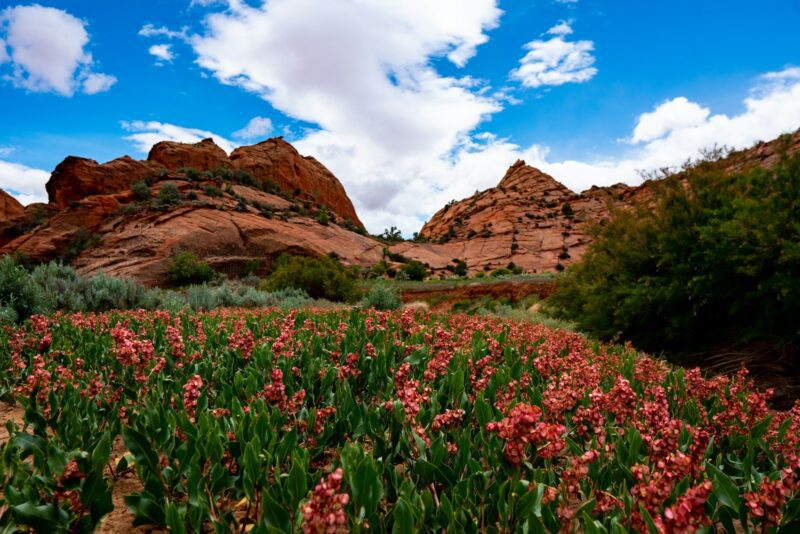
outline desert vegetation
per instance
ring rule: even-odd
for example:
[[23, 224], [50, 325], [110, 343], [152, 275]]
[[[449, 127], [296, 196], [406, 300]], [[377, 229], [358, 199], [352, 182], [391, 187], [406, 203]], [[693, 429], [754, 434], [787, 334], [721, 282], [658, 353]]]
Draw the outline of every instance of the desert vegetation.
[[122, 491], [130, 522], [173, 531], [326, 532], [510, 531], [667, 532], [752, 529], [791, 532], [797, 525], [797, 458], [800, 412], [773, 412], [766, 406], [770, 394], [753, 390], [745, 375], [705, 379], [698, 370], [678, 370], [624, 346], [600, 344], [573, 333], [522, 322], [460, 315], [434, 316], [422, 312], [225, 310], [204, 313], [129, 311], [32, 317], [20, 326], [0, 331], [0, 394], [25, 406], [23, 422], [9, 425], [10, 440], [0, 445], [0, 521], [6, 528], [42, 531], [90, 531], [114, 508], [114, 492]]
[[558, 291], [551, 301], [551, 308], [561, 316], [575, 320], [581, 329], [604, 339], [625, 339], [646, 350], [667, 350], [699, 362], [723, 353], [723, 362], [737, 366], [755, 361], [779, 361], [796, 371], [798, 365], [800, 297], [800, 156], [784, 157], [772, 168], [754, 166], [733, 172], [725, 166], [726, 160], [700, 162], [676, 175], [652, 184], [653, 200], [634, 209], [618, 209], [606, 224], [596, 227], [596, 237], [581, 262], [570, 268], [558, 282]]

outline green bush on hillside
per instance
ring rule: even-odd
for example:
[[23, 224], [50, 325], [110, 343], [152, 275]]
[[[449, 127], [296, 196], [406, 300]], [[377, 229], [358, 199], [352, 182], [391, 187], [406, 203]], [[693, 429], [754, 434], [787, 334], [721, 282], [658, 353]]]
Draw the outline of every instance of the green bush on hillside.
[[644, 350], [689, 349], [700, 352], [711, 347], [766, 345], [773, 352], [796, 356], [800, 331], [800, 176], [800, 155], [784, 158], [771, 169], [756, 167], [730, 174], [712, 162], [700, 163], [679, 175], [654, 184], [655, 195], [651, 205], [616, 212], [608, 223], [595, 229], [595, 239], [580, 263], [572, 266], [558, 282], [558, 290], [550, 304], [560, 316], [575, 319], [581, 329], [608, 339], [619, 337], [630, 340]]
[[171, 282], [176, 285], [181, 286], [192, 284], [201, 284], [209, 282], [215, 278], [216, 274], [210, 265], [199, 260], [196, 255], [190, 252], [184, 251], [176, 254], [172, 259], [168, 267], [168, 277]]
[[416, 260], [411, 260], [401, 266], [401, 272], [405, 274], [409, 280], [416, 281], [422, 281], [427, 277], [428, 273], [427, 267], [422, 263]]
[[264, 288], [271, 291], [293, 288], [302, 290], [315, 299], [325, 299], [333, 301], [352, 301], [357, 298], [356, 283], [359, 274], [357, 269], [346, 268], [333, 258], [327, 257], [312, 257], [283, 255], [278, 259], [272, 272], [264, 284]]
[[134, 195], [137, 200], [149, 200], [151, 195], [151, 191], [149, 185], [144, 181], [139, 181], [132, 184], [131, 189]]

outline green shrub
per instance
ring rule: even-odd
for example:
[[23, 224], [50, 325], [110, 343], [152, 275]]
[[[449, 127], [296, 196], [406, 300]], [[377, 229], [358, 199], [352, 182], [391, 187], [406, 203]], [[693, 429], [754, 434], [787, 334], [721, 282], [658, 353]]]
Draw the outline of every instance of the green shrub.
[[580, 263], [572, 266], [558, 281], [558, 289], [550, 303], [562, 317], [576, 319], [581, 329], [608, 339], [621, 336], [645, 350], [671, 349], [697, 353], [711, 347], [730, 349], [735, 346], [758, 346], [760, 352], [771, 346], [770, 353], [796, 358], [800, 333], [797, 326], [800, 313], [800, 154], [783, 159], [770, 169], [755, 167], [732, 173], [711, 162], [701, 163], [679, 175], [654, 184], [653, 204], [616, 212], [608, 223], [595, 229], [595, 239]]
[[375, 278], [380, 278], [387, 274], [388, 268], [388, 264], [384, 261], [380, 261], [372, 266], [370, 269], [370, 277]]
[[181, 197], [176, 185], [172, 183], [165, 183], [160, 188], [158, 192], [157, 199], [159, 204], [165, 206], [177, 204], [181, 201]]
[[337, 261], [329, 257], [312, 257], [283, 255], [278, 259], [272, 272], [263, 287], [271, 291], [289, 288], [294, 288], [302, 290], [315, 299], [325, 299], [333, 301], [352, 301], [357, 297], [355, 284], [358, 277], [357, 269], [346, 269]]
[[100, 234], [93, 234], [84, 228], [80, 228], [67, 243], [61, 257], [65, 263], [69, 263], [80, 255], [85, 250], [93, 247], [97, 245], [101, 239]]
[[382, 283], [378, 283], [373, 285], [362, 301], [362, 306], [384, 311], [394, 310], [400, 307], [402, 302], [398, 293], [395, 289]]
[[320, 224], [324, 225], [328, 225], [330, 221], [330, 216], [327, 207], [322, 206], [319, 210], [317, 214], [317, 220]]
[[9, 256], [5, 256], [0, 259], [0, 308], [4, 309], [3, 313], [4, 319], [24, 320], [34, 314], [44, 314], [49, 312], [51, 308], [47, 294], [42, 287], [35, 283], [31, 275], [26, 269], [19, 265]]
[[401, 267], [401, 272], [405, 274], [409, 280], [418, 281], [424, 280], [428, 274], [427, 267], [422, 263], [416, 260], [411, 260]]
[[463, 277], [467, 276], [468, 272], [467, 263], [463, 260], [458, 259], [455, 263], [454, 270], [453, 268], [453, 273], [458, 276]]
[[195, 254], [184, 251], [176, 254], [172, 259], [168, 267], [168, 278], [174, 284], [180, 286], [192, 284], [200, 284], [209, 282], [214, 279], [216, 274], [210, 265], [199, 260]]
[[207, 196], [214, 197], [220, 197], [224, 194], [221, 189], [213, 185], [209, 184], [205, 184], [203, 187], [203, 191]]
[[149, 185], [143, 181], [139, 181], [132, 184], [131, 189], [136, 199], [141, 201], [145, 200], [149, 200], [151, 196], [151, 191]]

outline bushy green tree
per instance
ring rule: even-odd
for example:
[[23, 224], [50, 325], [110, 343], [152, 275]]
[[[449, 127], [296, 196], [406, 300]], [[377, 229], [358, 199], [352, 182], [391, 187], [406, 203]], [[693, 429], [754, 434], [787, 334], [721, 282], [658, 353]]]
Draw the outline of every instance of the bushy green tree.
[[703, 351], [711, 347], [767, 345], [770, 353], [797, 355], [800, 311], [800, 154], [782, 160], [771, 168], [752, 167], [730, 173], [721, 163], [706, 162], [654, 185], [654, 198], [647, 205], [616, 211], [608, 223], [595, 229], [595, 240], [582, 259], [558, 281], [558, 291], [549, 304], [562, 316], [576, 319], [581, 329], [606, 338], [623, 337], [648, 350], [670, 349]]
[[427, 268], [424, 264], [419, 261], [415, 260], [411, 260], [403, 265], [400, 270], [407, 276], [409, 280], [417, 281], [421, 281], [425, 279], [428, 274]]
[[277, 260], [272, 272], [266, 281], [265, 288], [272, 291], [290, 288], [294, 288], [302, 290], [315, 299], [325, 299], [333, 301], [351, 301], [357, 298], [356, 284], [359, 274], [357, 269], [347, 268], [331, 257], [311, 257], [283, 255]]
[[212, 268], [206, 263], [199, 260], [196, 255], [187, 251], [176, 253], [168, 265], [168, 276], [170, 281], [174, 284], [180, 286], [192, 284], [201, 284], [209, 282], [214, 279], [216, 274]]

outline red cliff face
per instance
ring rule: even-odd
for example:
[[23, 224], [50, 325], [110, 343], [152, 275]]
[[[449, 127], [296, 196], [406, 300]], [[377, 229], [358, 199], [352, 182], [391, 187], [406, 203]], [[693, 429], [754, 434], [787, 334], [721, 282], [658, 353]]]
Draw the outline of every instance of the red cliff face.
[[[103, 164], [84, 158], [69, 157], [56, 167], [46, 187], [51, 203], [25, 209], [10, 196], [0, 193], [0, 254], [22, 252], [35, 262], [65, 257], [66, 250], [75, 255], [74, 266], [87, 273], [102, 269], [108, 274], [136, 278], [147, 284], [164, 284], [170, 256], [179, 250], [190, 250], [222, 272], [237, 274], [255, 259], [265, 268], [281, 253], [324, 255], [335, 253], [347, 264], [370, 266], [380, 260], [383, 247], [375, 241], [349, 229], [361, 224], [340, 181], [315, 159], [301, 156], [291, 145], [277, 138], [249, 147], [238, 148], [231, 157], [209, 139], [193, 144], [162, 142], [153, 147], [146, 162], [125, 157]], [[167, 182], [178, 187], [181, 198], [171, 203], [160, 202], [158, 193]], [[141, 181], [149, 183], [150, 198], [137, 198], [130, 189], [133, 183]], [[328, 218], [319, 215], [323, 205], [329, 210]]]
[[182, 168], [191, 168], [200, 171], [212, 171], [222, 168], [231, 168], [231, 164], [226, 152], [214, 143], [212, 139], [205, 139], [197, 143], [192, 144], [164, 141], [158, 143], [151, 148], [148, 157], [148, 161], [164, 167], [170, 171], [177, 171]]
[[443, 269], [455, 259], [464, 259], [471, 271], [504, 267], [512, 263], [530, 272], [547, 272], [576, 261], [582, 254], [589, 242], [588, 226], [609, 216], [611, 206], [619, 204], [631, 188], [620, 184], [609, 188], [594, 188], [582, 194], [576, 194], [550, 176], [518, 160], [508, 170], [497, 186], [447, 206], [435, 214], [419, 233], [431, 243], [398, 245], [393, 251], [428, 263], [435, 269]]
[[235, 168], [249, 172], [261, 183], [271, 181], [278, 184], [283, 191], [296, 194], [302, 199], [327, 205], [332, 211], [358, 225], [362, 225], [349, 198], [339, 180], [322, 164], [312, 157], [300, 155], [293, 146], [280, 138], [273, 138], [254, 145], [237, 148], [231, 153], [230, 160]]
[[61, 162], [52, 173], [46, 187], [50, 202], [62, 209], [66, 208], [72, 203], [93, 195], [115, 193], [129, 189], [133, 183], [157, 175], [161, 166], [145, 161], [138, 161], [126, 156], [101, 164], [89, 159], [71, 156]]
[[25, 208], [12, 196], [0, 188], [0, 223], [18, 218], [24, 214]]
[[[579, 194], [570, 190], [550, 176], [518, 160], [508, 171], [497, 186], [446, 206], [434, 215], [419, 233], [429, 243], [402, 243], [392, 247], [392, 252], [427, 263], [434, 269], [444, 272], [447, 266], [452, 266], [454, 258], [464, 260], [471, 272], [508, 266], [511, 262], [529, 272], [543, 272], [557, 270], [580, 259], [591, 241], [589, 227], [609, 217], [612, 208], [651, 202], [655, 180], [636, 187], [619, 184], [606, 187], [593, 187]], [[717, 161], [706, 163], [727, 173], [754, 166], [772, 167], [784, 153], [790, 155], [800, 151], [800, 130], [768, 142], [762, 142], [748, 149], [735, 152]]]
[[329, 170], [313, 158], [301, 156], [290, 144], [276, 137], [252, 146], [239, 147], [229, 156], [210, 139], [191, 144], [172, 142], [161, 142], [153, 146], [146, 161], [138, 161], [126, 156], [101, 165], [89, 159], [70, 156], [57, 166], [46, 186], [50, 201], [62, 209], [77, 201], [92, 195], [117, 193], [128, 190], [134, 182], [145, 180], [153, 181], [163, 175], [187, 169], [213, 173], [221, 169], [246, 171], [262, 186], [272, 183], [279, 186], [281, 190], [302, 200], [326, 206], [334, 213], [358, 226], [363, 226], [341, 183]]

